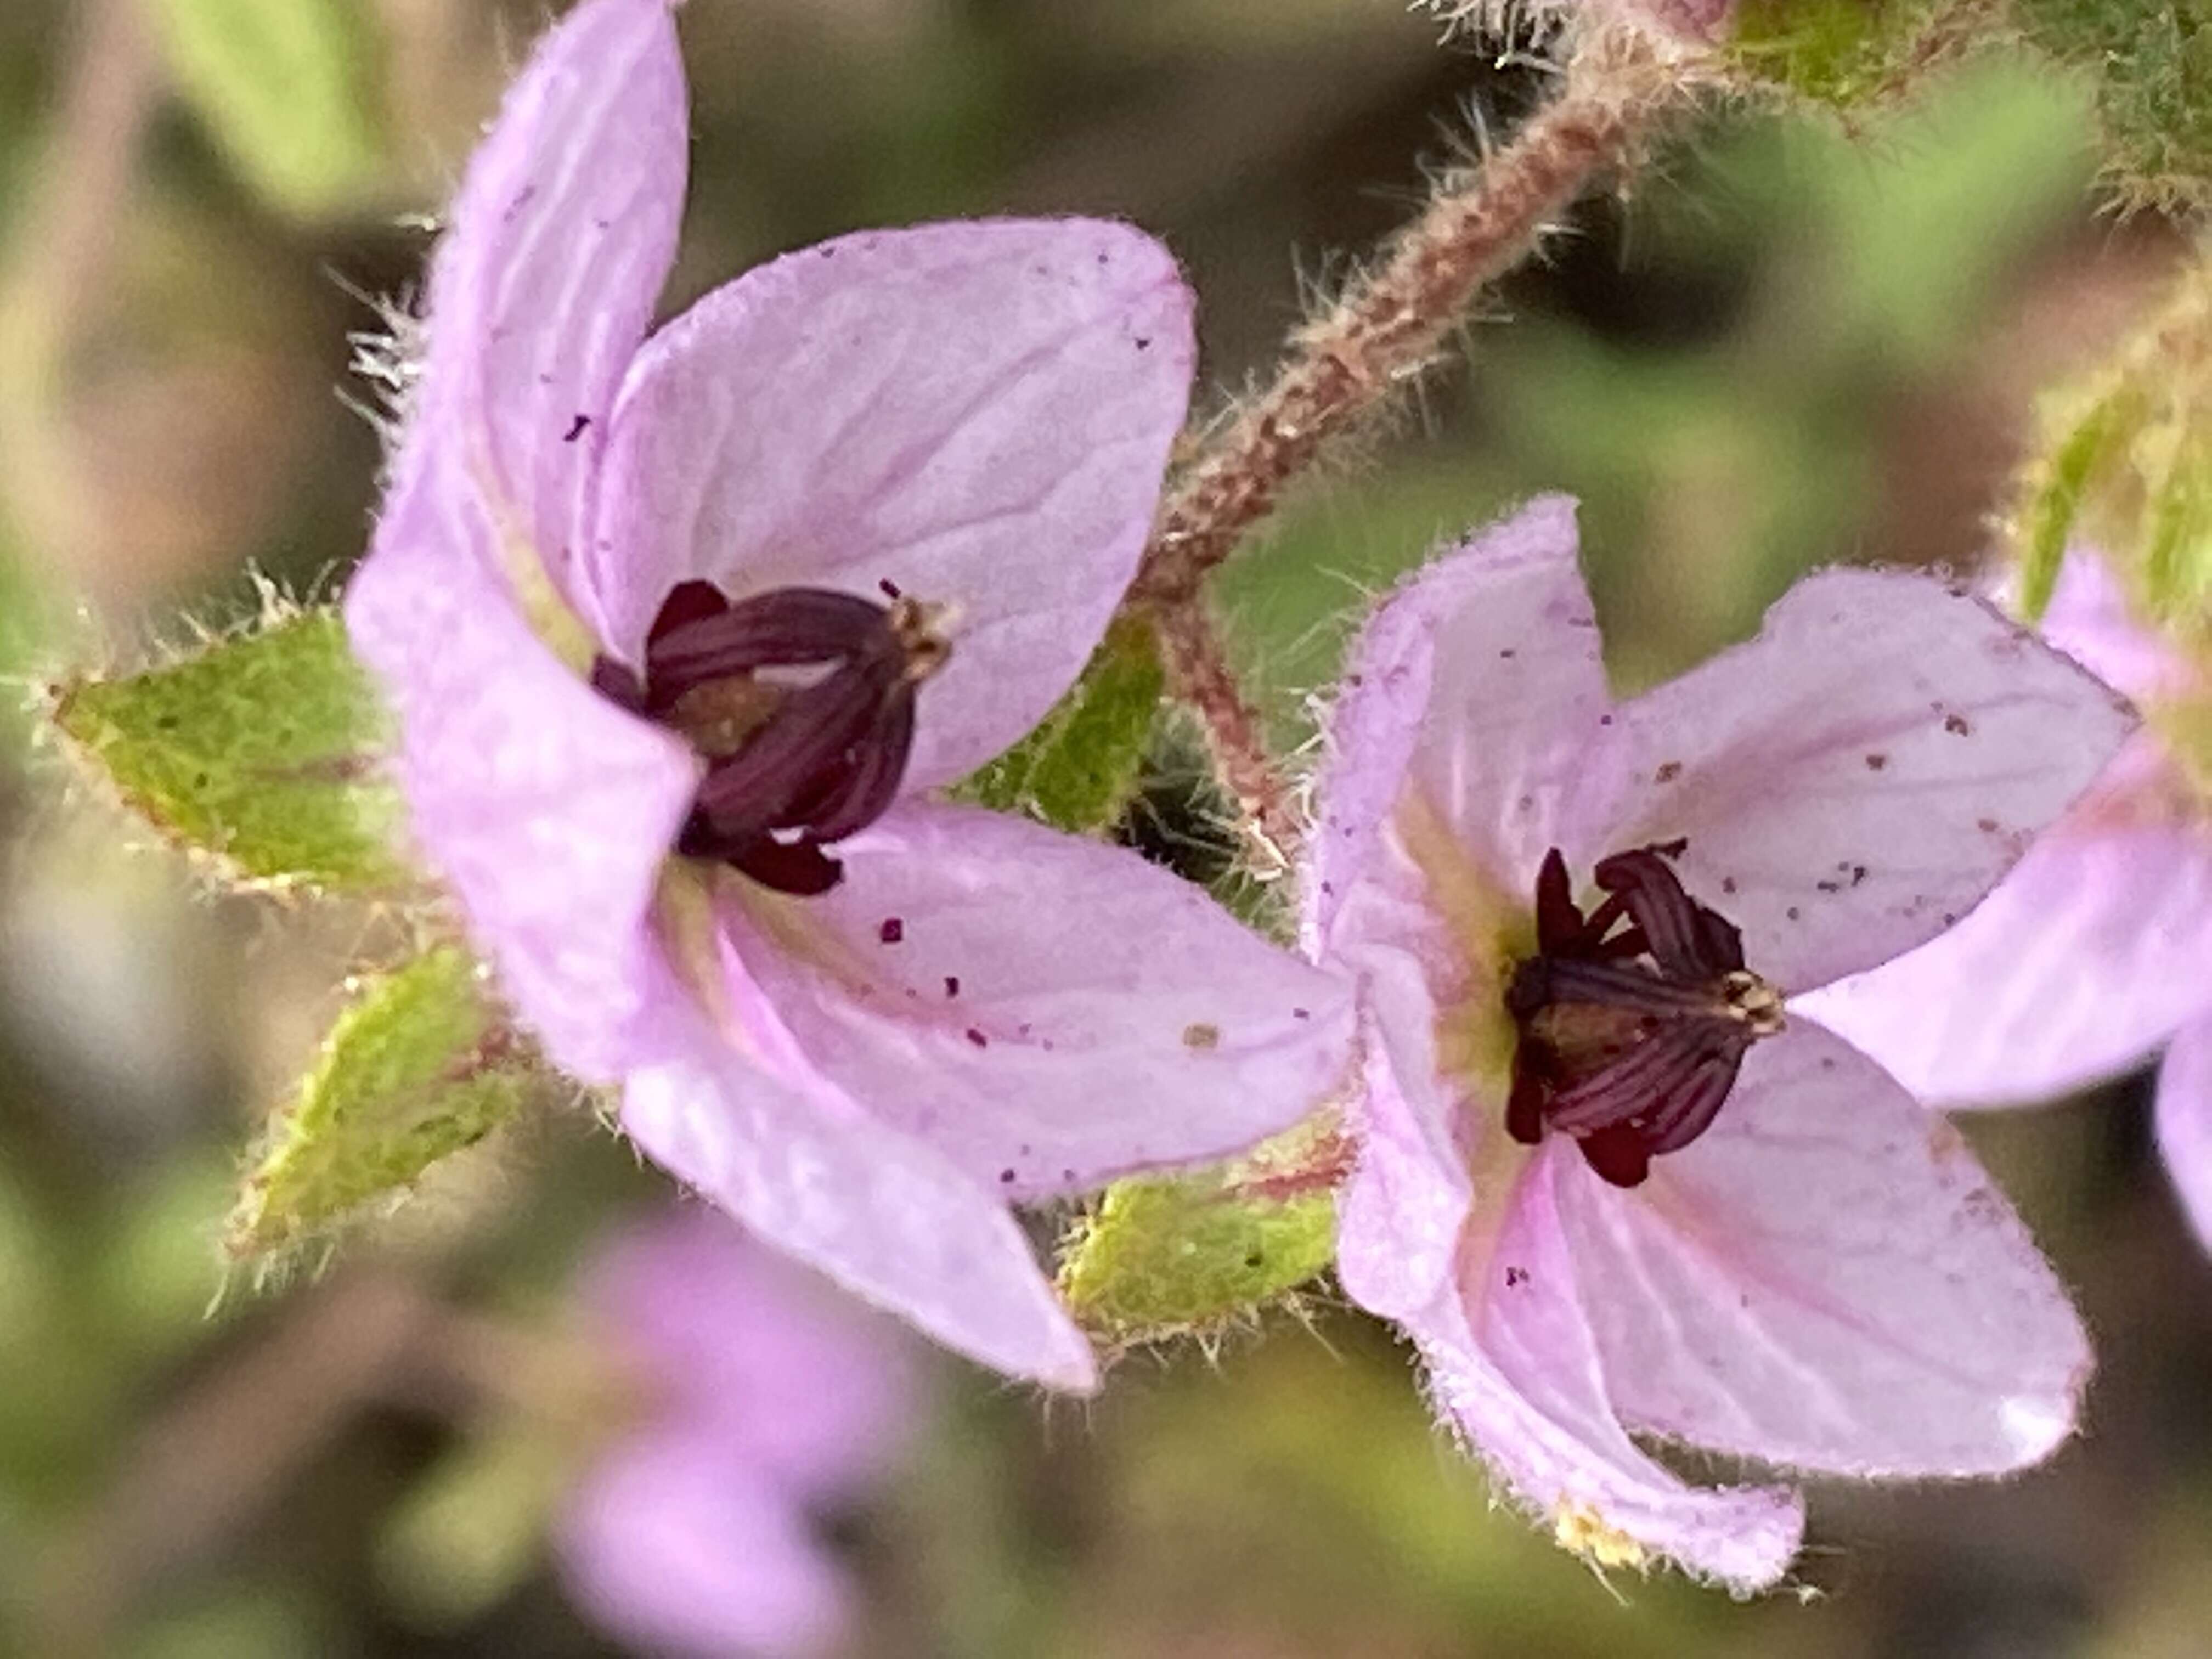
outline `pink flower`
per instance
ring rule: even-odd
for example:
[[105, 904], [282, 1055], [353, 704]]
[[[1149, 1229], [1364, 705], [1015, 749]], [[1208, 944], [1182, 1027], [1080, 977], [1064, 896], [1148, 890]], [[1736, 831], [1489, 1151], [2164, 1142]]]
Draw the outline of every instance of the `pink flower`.
[[[1929, 1102], [1949, 1106], [2015, 1104], [2062, 1094], [2133, 1068], [2165, 1045], [2154, 1114], [2165, 1158], [2199, 1234], [2212, 1249], [2212, 804], [2184, 774], [2159, 735], [2148, 729], [2131, 739], [2085, 798], [2031, 848], [1983, 906], [1943, 937], [1897, 961], [1830, 988], [1807, 1006]], [[2042, 626], [2045, 639], [2149, 708], [2212, 700], [2212, 683], [2129, 617], [2125, 599], [2097, 553], [2079, 548], [2069, 554]]]
[[1774, 607], [1760, 637], [1625, 704], [1609, 696], [1568, 501], [1547, 498], [1474, 539], [1392, 595], [1365, 629], [1334, 714], [1307, 895], [1309, 948], [1359, 975], [1370, 1040], [1364, 1091], [1352, 1115], [1360, 1156], [1342, 1202], [1340, 1273], [1352, 1297], [1414, 1336], [1441, 1409], [1560, 1540], [1608, 1564], [1664, 1558], [1741, 1589], [1774, 1583], [1797, 1548], [1802, 1504], [1788, 1488], [1692, 1486], [1645, 1455], [1631, 1436], [1665, 1438], [1781, 1468], [1860, 1476], [1954, 1476], [2013, 1469], [2045, 1456], [2069, 1431], [2090, 1359], [2081, 1328], [2049, 1269], [1958, 1138], [1875, 1065], [1784, 1000], [1907, 951], [1957, 921], [2094, 776], [2133, 724], [2107, 690], [1972, 599], [1920, 575], [1841, 568], [1811, 576]]
[[626, 1233], [598, 1261], [585, 1285], [586, 1306], [621, 1363], [645, 1390], [646, 1419], [599, 1457], [568, 1502], [556, 1539], [571, 1591], [598, 1623], [653, 1654], [811, 1655], [831, 1648], [848, 1624], [852, 1586], [817, 1529], [839, 1510], [865, 1499], [897, 1461], [917, 1405], [917, 1376], [892, 1328], [751, 1244], [722, 1217], [698, 1210]]
[[1075, 678], [1133, 575], [1188, 392], [1191, 299], [1167, 252], [1127, 227], [1087, 221], [969, 222], [852, 236], [781, 258], [714, 292], [648, 339], [644, 331], [674, 249], [684, 188], [687, 98], [666, 0], [588, 0], [545, 39], [471, 163], [429, 276], [424, 354], [372, 550], [346, 595], [350, 636], [396, 707], [414, 831], [520, 1013], [557, 1061], [588, 1079], [623, 1083], [623, 1125], [646, 1152], [774, 1243], [985, 1363], [1071, 1389], [1094, 1382], [1091, 1350], [1055, 1301], [1007, 1205], [1096, 1185], [1127, 1170], [1224, 1155], [1291, 1122], [1339, 1078], [1352, 1040], [1348, 994], [1132, 854], [927, 797], [1023, 735]]

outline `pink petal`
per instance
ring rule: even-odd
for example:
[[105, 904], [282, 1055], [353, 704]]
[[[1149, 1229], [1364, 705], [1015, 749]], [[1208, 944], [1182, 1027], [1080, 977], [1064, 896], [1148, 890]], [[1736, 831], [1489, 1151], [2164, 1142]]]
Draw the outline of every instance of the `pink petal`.
[[1630, 1194], [1607, 1187], [1576, 1162], [1558, 1183], [1564, 1230], [1583, 1279], [1583, 1304], [1601, 1352], [1610, 1397], [1630, 1427], [1779, 1465], [1857, 1475], [1957, 1476], [2013, 1470], [2041, 1460], [2073, 1431], [2091, 1362], [2086, 1336], [2059, 1284], [1960, 1139], [1863, 1055], [1809, 1021], [1797, 1020], [1785, 1034], [1754, 1046], [1714, 1127], [1688, 1148], [1655, 1163], [1650, 1182]]
[[804, 1511], [708, 1431], [678, 1425], [632, 1438], [593, 1471], [571, 1498], [556, 1539], [570, 1592], [594, 1623], [651, 1653], [726, 1659], [732, 1655], [796, 1656], [824, 1653], [835, 1645], [848, 1622], [852, 1590], [843, 1573], [815, 1540]]
[[1578, 567], [1573, 501], [1564, 496], [1541, 497], [1425, 568], [1379, 606], [1356, 643], [1329, 726], [1329, 753], [1316, 789], [1320, 809], [1306, 896], [1309, 948], [1319, 948], [1340, 905], [1374, 860], [1378, 838], [1409, 787], [1417, 790], [1491, 882], [1526, 905], [1545, 851], [1559, 845], [1577, 870], [1610, 849], [1592, 838], [1610, 817], [1610, 797], [1620, 782], [1608, 693], [1595, 618]]
[[594, 1264], [583, 1291], [602, 1328], [614, 1334], [670, 1410], [714, 1426], [723, 1441], [792, 1492], [825, 1496], [853, 1491], [884, 1470], [914, 1406], [914, 1382], [894, 1327], [822, 1280], [757, 1244], [720, 1212], [696, 1206], [621, 1235]]
[[2212, 1250], [2212, 1013], [2206, 1013], [2183, 1028], [2168, 1049], [2160, 1073], [2155, 1111], [2157, 1139], [2168, 1171], [2199, 1238]]
[[1993, 886], [2032, 839], [2090, 785], [2135, 725], [2133, 713], [2105, 686], [1976, 599], [1923, 575], [1835, 568], [1803, 580], [1771, 610], [1760, 635], [1632, 703], [1624, 713], [1640, 755], [1639, 797], [1627, 803], [1614, 841], [1620, 845], [1687, 838], [1680, 866], [1685, 886], [1741, 927], [1750, 966], [1788, 992], [1804, 991], [1897, 957], [1956, 923]]
[[396, 471], [404, 481], [433, 453], [447, 457], [501, 530], [491, 551], [535, 557], [573, 605], [592, 609], [576, 581], [600, 453], [619, 380], [643, 337], [674, 252], [685, 190], [689, 100], [668, 0], [587, 0], [544, 39], [507, 94], [498, 119], [472, 158], [430, 274], [426, 343], [413, 418]]
[[[2094, 797], [2039, 839], [1991, 896], [1954, 928], [1905, 957], [1801, 999], [1796, 1006], [1873, 1055], [1913, 1093], [1933, 1103], [2009, 1103], [2056, 1096], [2130, 1067], [2212, 1002], [2203, 965], [2212, 957], [2212, 840], [2183, 823], [2128, 822], [2117, 799]], [[2137, 759], [2150, 754], [2153, 739], [2140, 735], [2130, 744]]]
[[923, 1141], [986, 1188], [1015, 1200], [1093, 1188], [1120, 1174], [1239, 1152], [1310, 1113], [1349, 1069], [1353, 1022], [1349, 987], [1251, 933], [1195, 887], [1123, 850], [978, 809], [913, 802], [836, 848], [846, 880], [825, 896], [795, 902], [761, 895], [728, 921], [737, 948], [809, 1066], [891, 1126], [884, 1133]]
[[1802, 1531], [1802, 1506], [1795, 1494], [1778, 1488], [1691, 1486], [1644, 1455], [1625, 1433], [1612, 1403], [1619, 1380], [1600, 1347], [1590, 1310], [1621, 1289], [1579, 1258], [1565, 1226], [1563, 1191], [1588, 1174], [1572, 1144], [1558, 1137], [1527, 1160], [1486, 1251], [1480, 1230], [1471, 1230], [1456, 1294], [1446, 1293], [1428, 1314], [1406, 1321], [1431, 1365], [1435, 1395], [1513, 1493], [1551, 1523], [1564, 1542], [1594, 1522], [1638, 1548], [1743, 1591], [1771, 1586], [1788, 1569]]
[[1417, 959], [1403, 952], [1377, 949], [1362, 955], [1363, 1003], [1367, 1012], [1363, 1083], [1347, 1109], [1347, 1122], [1358, 1152], [1352, 1173], [1339, 1194], [1338, 1270], [1346, 1293], [1367, 1310], [1385, 1317], [1405, 1319], [1433, 1303], [1450, 1287], [1462, 1230], [1473, 1202], [1473, 1188], [1455, 1125], [1466, 1103], [1462, 1091], [1442, 1077], [1435, 1047], [1436, 1008]]
[[790, 1035], [726, 941], [719, 952], [727, 1019], [719, 1030], [664, 963], [654, 989], [655, 1053], [627, 1078], [622, 1126], [647, 1154], [770, 1243], [824, 1273], [848, 1290], [905, 1318], [945, 1345], [1005, 1372], [1081, 1393], [1096, 1387], [1096, 1367], [1089, 1346], [1059, 1305], [1020, 1229], [999, 1197], [924, 1142], [872, 1117], [808, 1069]]
[[2069, 551], [2039, 629], [2045, 640], [2130, 698], [2146, 700], [2182, 690], [2195, 678], [2188, 663], [2133, 617], [2124, 591], [2097, 550], [2078, 545]]
[[1358, 912], [1369, 895], [1364, 887], [1346, 916], [1364, 935], [1353, 942], [1370, 1027], [1364, 1085], [1347, 1111], [1360, 1154], [1339, 1202], [1339, 1278], [1362, 1307], [1403, 1324], [1428, 1360], [1436, 1400], [1514, 1495], [1568, 1542], [1602, 1551], [1594, 1523], [1633, 1540], [1637, 1547], [1746, 1589], [1773, 1583], [1790, 1563], [1802, 1525], [1795, 1496], [1773, 1490], [1705, 1491], [1686, 1485], [1641, 1454], [1613, 1416], [1590, 1331], [1577, 1307], [1577, 1276], [1548, 1198], [1551, 1159], [1581, 1160], [1564, 1141], [1534, 1159], [1504, 1140], [1502, 1102], [1480, 1098], [1441, 1074], [1432, 982], [1424, 939], [1404, 915], [1374, 927]]
[[908, 784], [916, 789], [960, 777], [1026, 733], [1077, 676], [1132, 576], [1156, 506], [1167, 453], [1185, 414], [1193, 357], [1189, 294], [1167, 251], [1132, 228], [1098, 221], [963, 222], [851, 236], [778, 258], [709, 295], [647, 345], [622, 395], [595, 555], [616, 647], [634, 657], [662, 599], [677, 581], [704, 577], [735, 596], [784, 585], [830, 586], [875, 598], [885, 580], [919, 600], [957, 605], [961, 619], [951, 664], [923, 690]]
[[444, 487], [447, 461], [434, 457], [404, 486], [378, 526], [372, 552], [348, 586], [344, 611], [352, 647], [379, 679], [401, 726], [398, 770], [417, 845], [459, 899], [472, 938], [497, 967], [501, 988], [556, 1062], [589, 1080], [611, 1080], [623, 1065], [626, 1029], [641, 1005], [649, 942], [644, 925], [660, 865], [696, 789], [696, 763], [679, 740], [620, 711], [564, 669], [529, 630], [479, 551], [493, 532], [463, 491]]

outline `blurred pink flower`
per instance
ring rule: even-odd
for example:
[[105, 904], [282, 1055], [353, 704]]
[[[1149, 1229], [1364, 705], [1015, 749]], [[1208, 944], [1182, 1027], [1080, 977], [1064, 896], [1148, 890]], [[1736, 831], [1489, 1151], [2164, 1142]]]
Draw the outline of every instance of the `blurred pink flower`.
[[1026, 732], [1076, 678], [1135, 570], [1191, 377], [1190, 297], [1169, 253], [1130, 228], [1092, 221], [963, 222], [851, 236], [773, 260], [645, 337], [674, 248], [686, 181], [686, 89], [666, 0], [587, 0], [545, 38], [472, 161], [430, 271], [423, 349], [372, 548], [345, 598], [350, 637], [397, 709], [414, 831], [516, 1007], [556, 1060], [588, 1079], [623, 1082], [623, 1126], [653, 1158], [771, 1241], [983, 1362], [1070, 1389], [1094, 1383], [1091, 1352], [1053, 1297], [1008, 1206], [1147, 1167], [1226, 1155], [1292, 1121], [1340, 1077], [1352, 1042], [1349, 995], [1334, 981], [1243, 929], [1196, 890], [1117, 848], [927, 798]]
[[754, 1245], [723, 1217], [696, 1208], [622, 1236], [598, 1262], [584, 1285], [587, 1311], [645, 1395], [645, 1419], [598, 1460], [568, 1500], [556, 1539], [565, 1575], [578, 1601], [602, 1626], [651, 1653], [711, 1656], [815, 1654], [833, 1647], [847, 1626], [853, 1587], [817, 1529], [837, 1510], [864, 1500], [896, 1464], [920, 1406], [918, 1376], [894, 1326], [830, 1293], [827, 1286]]
[[[1958, 1138], [1878, 1067], [1783, 1000], [1897, 956], [1956, 922], [2095, 775], [2134, 723], [2108, 690], [1976, 600], [1921, 575], [1841, 568], [1809, 576], [1771, 611], [1760, 637], [1625, 704], [1609, 696], [1568, 501], [1547, 498], [1477, 538], [1389, 597], [1359, 639], [1333, 720], [1307, 890], [1309, 949], [1358, 975], [1370, 1036], [1365, 1088], [1351, 1116], [1360, 1156], [1342, 1202], [1340, 1273], [1351, 1296], [1415, 1337], [1441, 1409], [1563, 1542], [1615, 1565], [1662, 1556], [1740, 1589], [1771, 1584], [1796, 1551], [1802, 1503], [1786, 1487], [1694, 1487], [1644, 1454], [1631, 1436], [1658, 1437], [1781, 1468], [1860, 1476], [1955, 1476], [2014, 1469], [2045, 1455], [2070, 1430], [2090, 1361], [2082, 1330], [2051, 1272]], [[1571, 882], [1595, 875], [1601, 899], [1586, 915]]]
[[[1948, 1107], [2016, 1104], [2057, 1096], [2135, 1067], [2165, 1045], [2154, 1110], [2165, 1159], [2200, 1237], [2212, 1248], [2212, 805], [2185, 775], [2153, 730], [2133, 737], [2086, 797], [2033, 847], [1985, 902], [1954, 930], [1901, 959], [1826, 988], [1806, 1007], [1881, 1061], [1925, 1101]], [[2077, 547], [2069, 556], [2041, 628], [2045, 639], [2144, 705], [2212, 696], [2203, 676], [2130, 617], [2124, 598], [2097, 553]]]

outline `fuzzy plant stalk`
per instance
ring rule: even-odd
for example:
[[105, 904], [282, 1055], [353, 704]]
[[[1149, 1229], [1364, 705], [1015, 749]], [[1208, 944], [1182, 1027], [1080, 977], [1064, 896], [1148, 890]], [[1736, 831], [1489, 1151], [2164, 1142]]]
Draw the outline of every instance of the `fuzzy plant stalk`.
[[1692, 109], [1708, 81], [1698, 57], [1624, 21], [1593, 21], [1568, 58], [1556, 96], [1477, 166], [1446, 176], [1424, 211], [1395, 236], [1380, 260], [1294, 335], [1271, 384], [1201, 441], [1167, 496], [1131, 595], [1159, 627], [1170, 691], [1200, 715], [1218, 772], [1237, 800], [1266, 865], [1293, 838], [1290, 789], [1264, 744], [1261, 721], [1223, 659], [1215, 631], [1202, 612], [1202, 583], [1277, 507], [1290, 485], [1437, 364], [1446, 343], [1487, 286], [1532, 253], [1556, 219], [1601, 179], [1628, 173], [1669, 124]]

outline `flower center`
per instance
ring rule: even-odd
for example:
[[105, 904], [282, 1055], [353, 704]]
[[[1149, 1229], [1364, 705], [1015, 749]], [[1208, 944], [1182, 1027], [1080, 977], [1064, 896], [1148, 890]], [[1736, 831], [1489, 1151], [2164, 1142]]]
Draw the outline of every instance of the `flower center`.
[[821, 850], [874, 822], [894, 800], [912, 747], [916, 689], [949, 658], [945, 608], [907, 599], [885, 584], [888, 605], [843, 592], [814, 588], [779, 588], [732, 604], [710, 583], [682, 582], [666, 599], [648, 635], [644, 676], [602, 656], [592, 668], [593, 686], [622, 706], [683, 735], [709, 764], [675, 850], [690, 856], [727, 862], [768, 886], [790, 894], [821, 894], [842, 878], [842, 865]]
[[1517, 1030], [1506, 1127], [1515, 1139], [1533, 1146], [1548, 1129], [1571, 1135], [1595, 1173], [1615, 1186], [1633, 1187], [1646, 1178], [1651, 1158], [1686, 1146], [1711, 1125], [1734, 1084], [1742, 1057], [1753, 1042], [1784, 1029], [1780, 993], [1745, 967], [1741, 935], [1733, 924], [1687, 895], [1667, 860], [1680, 850], [1678, 843], [1638, 848], [1600, 860], [1593, 874], [1607, 896], [1587, 918], [1573, 902], [1564, 859], [1556, 848], [1547, 855], [1536, 883], [1538, 953], [1516, 966], [1504, 1000]]

